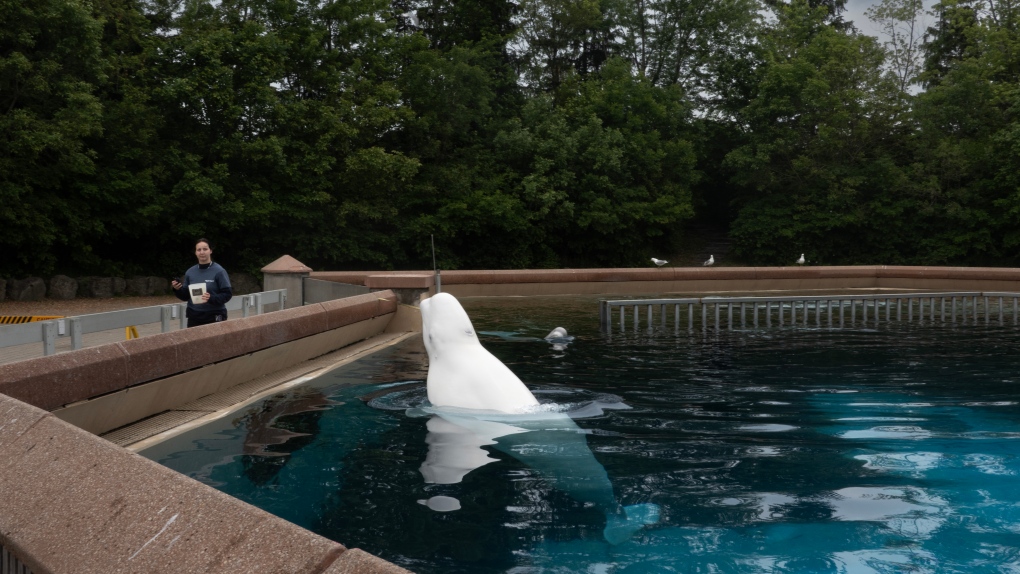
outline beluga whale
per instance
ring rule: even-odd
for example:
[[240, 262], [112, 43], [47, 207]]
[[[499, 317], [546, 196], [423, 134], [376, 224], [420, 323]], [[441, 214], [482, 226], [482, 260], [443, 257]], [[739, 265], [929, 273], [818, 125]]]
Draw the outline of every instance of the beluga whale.
[[427, 391], [429, 401], [433, 406], [495, 411], [506, 413], [519, 413], [538, 406], [536, 398], [511, 370], [482, 346], [466, 312], [455, 297], [447, 293], [439, 293], [421, 302], [420, 308], [423, 324], [422, 334], [429, 360]]
[[[637, 531], [659, 521], [659, 507], [651, 502], [623, 507], [617, 500], [607, 473], [588, 447], [585, 433], [567, 413], [541, 407], [532, 393], [509, 368], [482, 347], [466, 312], [453, 295], [441, 293], [421, 302], [423, 337], [429, 360], [427, 391], [432, 418], [427, 422], [429, 451], [420, 469], [426, 482], [432, 484], [457, 484], [474, 469], [497, 461], [484, 446], [509, 455], [535, 470], [553, 485], [576, 500], [600, 509], [607, 516], [603, 536], [611, 545], [625, 542]], [[566, 337], [566, 330], [559, 328], [549, 334], [554, 338]], [[443, 509], [453, 509], [455, 499], [443, 500]]]

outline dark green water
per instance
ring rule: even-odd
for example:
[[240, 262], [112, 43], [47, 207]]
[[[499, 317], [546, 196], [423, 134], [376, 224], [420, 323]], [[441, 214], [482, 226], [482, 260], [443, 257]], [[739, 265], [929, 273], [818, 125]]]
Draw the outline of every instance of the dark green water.
[[[481, 447], [494, 461], [466, 472], [459, 483], [429, 484], [420, 470], [437, 436], [426, 429], [431, 417], [414, 408], [424, 401], [426, 358], [418, 340], [379, 354], [143, 453], [165, 465], [348, 546], [359, 547], [420, 573], [857, 572], [1020, 572], [1020, 400], [1018, 391], [1020, 334], [1014, 327], [883, 325], [876, 330], [790, 327], [727, 332], [599, 334], [594, 299], [465, 300], [484, 345], [518, 374], [541, 399], [580, 414], [593, 402], [621, 407], [573, 420], [583, 433], [536, 427]], [[608, 477], [609, 495], [622, 505], [658, 505], [661, 519], [617, 545], [605, 541], [606, 506], [578, 492], [579, 470]], [[560, 351], [539, 338], [556, 326], [566, 327], [576, 339]], [[460, 509], [440, 513], [421, 502], [456, 499]]]

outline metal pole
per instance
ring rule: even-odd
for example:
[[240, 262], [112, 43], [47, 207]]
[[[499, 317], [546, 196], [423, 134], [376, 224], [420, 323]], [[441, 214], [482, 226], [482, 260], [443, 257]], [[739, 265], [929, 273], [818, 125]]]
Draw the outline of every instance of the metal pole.
[[850, 304], [851, 314], [850, 323], [853, 327], [856, 323], [856, 300], [849, 300]]
[[838, 300], [839, 306], [839, 318], [840, 328], [844, 327], [844, 307], [843, 300]]
[[730, 331], [733, 327], [733, 303], [727, 303], [727, 326]]
[[907, 300], [908, 314], [908, 322], [912, 322], [913, 320], [913, 309], [912, 298], [908, 298]]
[[707, 304], [703, 301], [701, 302], [702, 312], [702, 325], [703, 331], [707, 329]]
[[897, 298], [897, 320], [898, 322], [902, 320], [902, 298]]
[[690, 330], [693, 330], [694, 312], [694, 304], [689, 302], [688, 307], [688, 320], [689, 318], [688, 325]]
[[621, 330], [622, 332], [625, 328], [625, 324], [626, 310], [624, 305], [620, 305], [619, 308], [620, 314], [620, 318]]
[[715, 325], [715, 330], [718, 331], [720, 327], [720, 309], [719, 304], [717, 301], [714, 305]]
[[828, 300], [826, 303], [827, 314], [828, 318], [828, 328], [832, 328], [833, 325], [832, 300]]
[[650, 331], [654, 328], [653, 317], [653, 313], [652, 311], [653, 305], [649, 304], [647, 307], [647, 316], [648, 330]]
[[989, 299], [986, 295], [983, 299], [985, 313], [986, 325], [990, 323], [990, 312]]
[[171, 312], [172, 306], [168, 305], [161, 306], [161, 332], [165, 333], [169, 331], [170, 329]]
[[675, 317], [675, 331], [679, 332], [680, 318], [680, 304], [678, 303], [674, 305]]
[[951, 319], [954, 324], [956, 321], [957, 299], [956, 295], [951, 298]]
[[745, 310], [745, 303], [741, 301], [740, 306], [740, 320], [741, 326], [742, 328], [746, 328]]
[[55, 342], [57, 335], [57, 325], [56, 321], [44, 321], [41, 326], [43, 343], [45, 356], [49, 356], [55, 354]]
[[771, 313], [772, 315], [771, 308], [772, 302], [767, 300], [766, 305], [765, 313], [766, 319], [766, 323], [767, 327], [771, 327]]
[[634, 304], [633, 308], [633, 312], [634, 328], [635, 332], [639, 329], [639, 305]]
[[999, 324], [1001, 325], [1004, 323], [1003, 318], [1003, 297], [1001, 296], [999, 297], [998, 306]]
[[69, 327], [72, 345], [72, 348], [76, 350], [82, 348], [83, 344], [81, 318], [74, 317], [69, 320]]

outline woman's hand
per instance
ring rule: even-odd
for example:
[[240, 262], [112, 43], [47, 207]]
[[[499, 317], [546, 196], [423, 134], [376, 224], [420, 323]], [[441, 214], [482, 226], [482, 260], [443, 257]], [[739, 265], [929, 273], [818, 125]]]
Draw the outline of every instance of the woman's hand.
[[203, 303], [205, 303], [209, 301], [211, 297], [211, 293], [207, 292], [202, 295], [202, 299]]
[[180, 282], [176, 281], [171, 281], [171, 286], [174, 290], [178, 290], [182, 288], [183, 286]]

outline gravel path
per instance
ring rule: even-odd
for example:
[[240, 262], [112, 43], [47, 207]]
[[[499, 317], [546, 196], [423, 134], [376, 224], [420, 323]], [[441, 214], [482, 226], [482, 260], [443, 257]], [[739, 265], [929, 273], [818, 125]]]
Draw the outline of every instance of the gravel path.
[[71, 300], [56, 300], [46, 299], [39, 301], [0, 301], [0, 315], [42, 315], [73, 316], [118, 310], [176, 303], [180, 302], [177, 298], [170, 295], [143, 297], [117, 297], [106, 299], [99, 299], [79, 298]]

